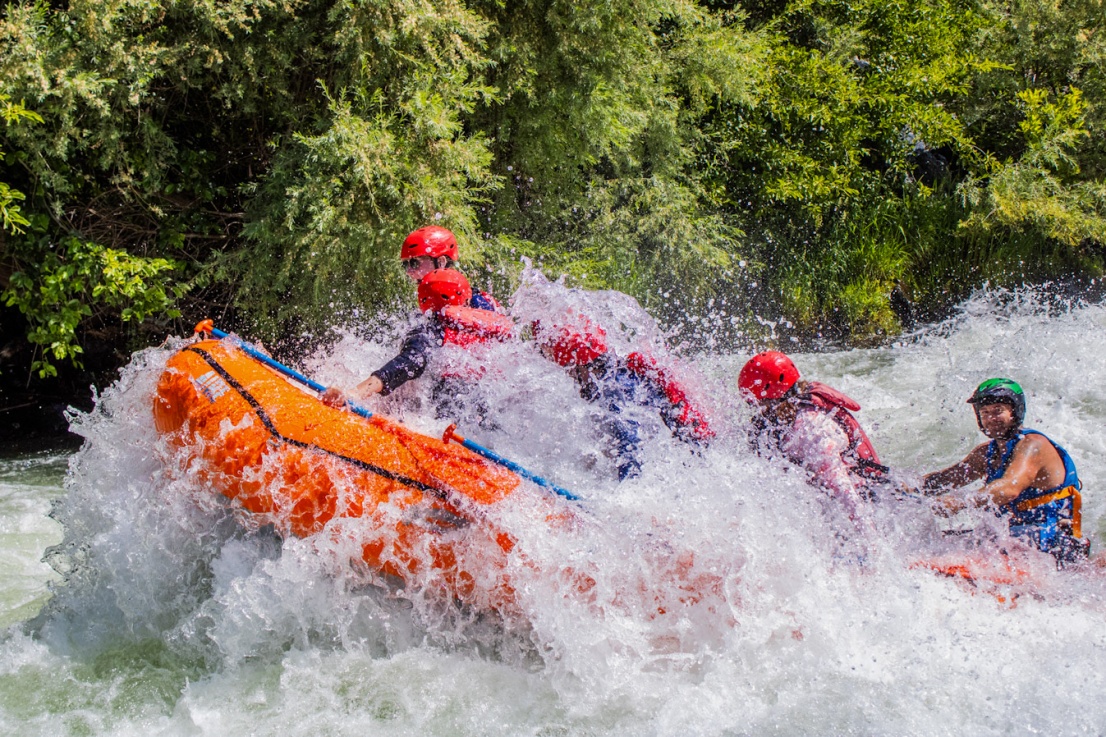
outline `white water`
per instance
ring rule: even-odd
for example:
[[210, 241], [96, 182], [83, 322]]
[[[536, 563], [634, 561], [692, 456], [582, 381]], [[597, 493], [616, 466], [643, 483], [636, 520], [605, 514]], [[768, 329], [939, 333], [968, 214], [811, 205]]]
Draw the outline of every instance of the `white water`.
[[[492, 514], [519, 537], [510, 570], [522, 611], [505, 619], [450, 609], [417, 594], [410, 601], [373, 588], [324, 540], [281, 540], [241, 527], [207, 488], [177, 476], [153, 429], [149, 403], [166, 351], [140, 353], [91, 414], [74, 421], [86, 444], [71, 460], [63, 491], [52, 484], [57, 462], [22, 459], [0, 467], [0, 532], [4, 558], [2, 623], [10, 624], [0, 643], [0, 733], [24, 735], [424, 735], [1100, 734], [1106, 731], [1106, 585], [1097, 571], [1043, 572], [1037, 595], [1023, 594], [1014, 606], [908, 565], [919, 556], [965, 544], [972, 538], [946, 538], [923, 504], [887, 502], [864, 510], [873, 528], [859, 535], [845, 516], [793, 471], [749, 455], [739, 434], [743, 411], [732, 384], [745, 355], [698, 360], [685, 376], [716, 410], [720, 441], [697, 457], [659, 431], [647, 445], [643, 477], [619, 485], [592, 432], [592, 411], [562, 372], [527, 348], [520, 358], [492, 348], [501, 371], [486, 399], [499, 427], [461, 426], [475, 439], [586, 497], [584, 521], [570, 529], [552, 528], [524, 493]], [[981, 379], [1001, 374], [1018, 380], [1029, 392], [1028, 424], [1046, 431], [1072, 453], [1085, 483], [1084, 526], [1099, 549], [1106, 538], [1106, 456], [1100, 430], [1106, 417], [1106, 307], [1047, 308], [1035, 295], [989, 295], [966, 302], [959, 317], [903, 344], [881, 349], [794, 356], [805, 377], [834, 385], [865, 405], [859, 416], [886, 462], [908, 475], [951, 464], [982, 439], [964, 400]], [[568, 300], [603, 320], [645, 328], [632, 337], [610, 334], [620, 353], [657, 339], [632, 305], [598, 295], [587, 300], [539, 284], [515, 299], [519, 315]], [[350, 337], [306, 367], [324, 384], [351, 385], [389, 357], [399, 340], [368, 345]], [[426, 391], [414, 385], [372, 406], [431, 433], [445, 426], [426, 408]], [[717, 593], [682, 607], [670, 573], [671, 560], [692, 551], [690, 574], [716, 581]], [[568, 576], [583, 570], [597, 581], [594, 599], [574, 595]], [[65, 582], [39, 559], [44, 547], [64, 537], [51, 561], [69, 575]], [[664, 615], [636, 592], [643, 581], [666, 602]], [[55, 523], [45, 516], [52, 497], [62, 498]], [[53, 598], [37, 618], [53, 579]]]

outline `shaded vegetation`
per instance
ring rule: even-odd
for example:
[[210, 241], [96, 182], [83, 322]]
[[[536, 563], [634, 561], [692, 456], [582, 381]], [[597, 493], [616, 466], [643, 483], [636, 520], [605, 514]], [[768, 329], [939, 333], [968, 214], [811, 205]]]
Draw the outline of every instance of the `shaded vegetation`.
[[506, 293], [524, 256], [583, 285], [627, 290], [671, 325], [691, 325], [706, 316], [756, 333], [759, 318], [790, 322], [801, 334], [865, 343], [903, 328], [890, 296], [906, 294], [931, 315], [985, 281], [1000, 285], [1101, 273], [1106, 242], [1106, 11], [1101, 0], [1054, 3], [984, 0], [752, 0], [746, 3], [676, 0], [235, 0], [200, 2], [71, 0], [10, 3], [0, 13], [0, 219], [0, 288], [5, 306], [5, 371], [48, 376], [81, 360], [89, 336], [135, 346], [208, 315], [268, 340], [322, 329], [358, 309], [373, 312], [411, 298], [395, 256], [404, 234], [430, 221], [448, 226], [460, 236], [464, 268], [478, 285]]

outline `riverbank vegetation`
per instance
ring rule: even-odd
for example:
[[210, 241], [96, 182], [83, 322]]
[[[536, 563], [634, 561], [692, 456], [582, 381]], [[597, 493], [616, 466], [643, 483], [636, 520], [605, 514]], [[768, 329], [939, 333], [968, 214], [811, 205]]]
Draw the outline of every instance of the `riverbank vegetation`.
[[905, 301], [932, 315], [986, 281], [994, 285], [1100, 275], [1106, 246], [1106, 10], [1101, 0], [1042, 3], [1015, 0], [753, 0], [743, 3], [679, 0], [227, 0], [219, 3], [159, 0], [12, 2], [0, 11], [0, 153], [0, 273], [8, 360], [3, 370], [46, 376], [83, 359], [89, 341], [142, 341], [209, 315], [270, 341], [401, 304], [410, 291], [395, 258], [404, 234], [425, 223], [445, 224], [460, 236], [465, 270], [475, 282], [506, 294], [525, 257], [583, 286], [628, 291], [671, 326], [792, 324], [796, 333], [862, 343], [902, 330]]

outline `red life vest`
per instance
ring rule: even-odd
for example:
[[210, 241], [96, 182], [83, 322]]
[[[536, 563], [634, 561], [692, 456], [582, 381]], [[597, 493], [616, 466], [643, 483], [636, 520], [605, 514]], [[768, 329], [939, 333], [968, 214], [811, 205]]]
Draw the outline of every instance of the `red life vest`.
[[451, 305], [446, 307], [439, 313], [443, 331], [443, 343], [465, 347], [473, 344], [495, 341], [506, 341], [514, 336], [514, 322], [506, 316], [492, 311], [468, 306]]
[[845, 432], [849, 442], [849, 447], [842, 455], [842, 459], [850, 468], [853, 473], [872, 479], [881, 478], [889, 469], [881, 464], [873, 445], [851, 412], [860, 410], [860, 404], [846, 395], [820, 382], [807, 382], [806, 392], [800, 395], [800, 399], [805, 405], [829, 416]]
[[[514, 323], [509, 317], [489, 310], [463, 305], [450, 305], [437, 313], [443, 330], [443, 345], [454, 345], [467, 349], [477, 344], [506, 341], [514, 337]], [[462, 360], [459, 364], [443, 370], [442, 375], [443, 379], [460, 379], [466, 382], [475, 382], [483, 378], [487, 371], [487, 367], [481, 364], [473, 364]]]
[[673, 409], [667, 415], [678, 428], [673, 428], [677, 435], [688, 435], [687, 439], [702, 443], [714, 437], [715, 433], [701, 410], [692, 404], [684, 388], [652, 357], [640, 352], [633, 352], [626, 357], [626, 366], [631, 372], [649, 381], [661, 391]]

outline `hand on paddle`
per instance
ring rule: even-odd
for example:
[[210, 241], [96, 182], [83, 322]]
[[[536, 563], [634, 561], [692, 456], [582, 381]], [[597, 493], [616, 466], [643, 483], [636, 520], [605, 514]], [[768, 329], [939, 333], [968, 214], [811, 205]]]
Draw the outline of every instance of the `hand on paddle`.
[[946, 495], [934, 500], [933, 506], [935, 513], [942, 517], [951, 517], [966, 509], [969, 505], [967, 501], [952, 495]]
[[379, 393], [383, 390], [383, 384], [377, 376], [371, 376], [360, 383], [347, 393], [336, 387], [328, 388], [321, 396], [321, 401], [329, 407], [341, 407], [351, 401], [358, 401]]

